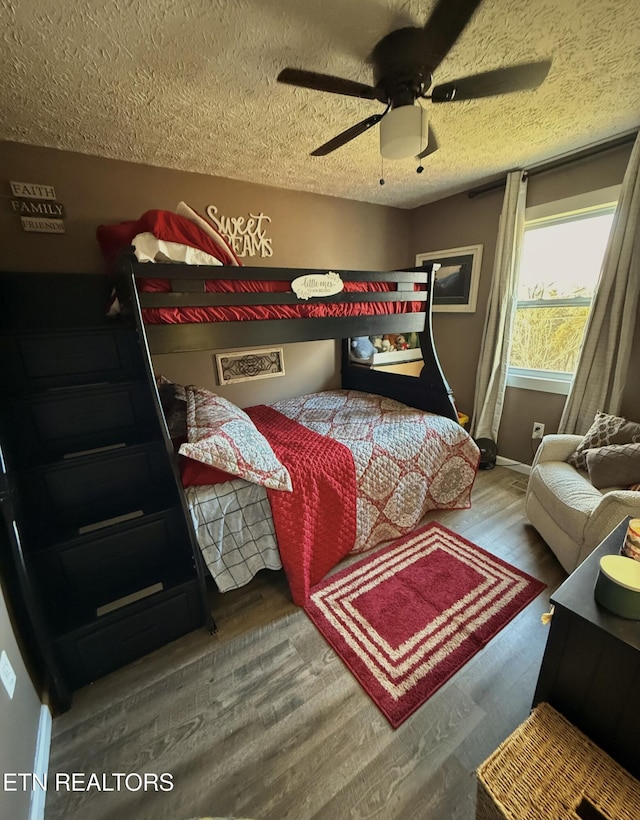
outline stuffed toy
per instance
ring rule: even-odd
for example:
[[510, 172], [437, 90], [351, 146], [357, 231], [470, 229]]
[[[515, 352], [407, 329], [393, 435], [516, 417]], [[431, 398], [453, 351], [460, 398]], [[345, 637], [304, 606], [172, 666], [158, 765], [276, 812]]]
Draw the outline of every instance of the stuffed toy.
[[402, 350], [406, 350], [410, 347], [404, 335], [399, 334], [396, 338], [396, 349], [400, 351]]
[[363, 337], [353, 337], [351, 340], [351, 350], [354, 357], [361, 359], [369, 359], [376, 353], [376, 349], [367, 336]]
[[369, 338], [374, 347], [376, 351], [381, 352], [382, 350], [382, 336], [371, 336]]

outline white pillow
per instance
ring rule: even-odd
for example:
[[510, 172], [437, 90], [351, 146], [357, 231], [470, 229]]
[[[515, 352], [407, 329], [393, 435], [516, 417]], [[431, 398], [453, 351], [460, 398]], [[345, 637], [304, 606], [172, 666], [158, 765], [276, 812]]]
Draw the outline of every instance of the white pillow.
[[183, 263], [195, 265], [222, 265], [221, 261], [202, 250], [191, 246], [159, 239], [149, 232], [145, 232], [136, 235], [132, 241], [138, 262], [166, 262]]

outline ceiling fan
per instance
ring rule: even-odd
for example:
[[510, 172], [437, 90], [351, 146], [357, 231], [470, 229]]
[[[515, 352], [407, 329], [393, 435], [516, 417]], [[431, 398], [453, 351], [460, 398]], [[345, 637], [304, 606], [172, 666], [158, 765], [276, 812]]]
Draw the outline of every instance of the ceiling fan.
[[415, 156], [421, 160], [439, 148], [432, 127], [426, 120], [425, 111], [418, 101], [425, 98], [437, 103], [468, 100], [535, 88], [544, 81], [551, 65], [550, 60], [510, 66], [452, 80], [432, 87], [434, 72], [451, 49], [483, 0], [437, 0], [435, 8], [424, 27], [403, 27], [389, 33], [375, 45], [368, 59], [373, 68], [373, 86], [330, 75], [294, 68], [284, 68], [277, 77], [279, 82], [309, 89], [379, 101], [386, 106], [385, 111], [370, 116], [349, 128], [311, 152], [311, 156], [325, 156], [380, 123], [380, 151], [383, 156], [391, 158]]

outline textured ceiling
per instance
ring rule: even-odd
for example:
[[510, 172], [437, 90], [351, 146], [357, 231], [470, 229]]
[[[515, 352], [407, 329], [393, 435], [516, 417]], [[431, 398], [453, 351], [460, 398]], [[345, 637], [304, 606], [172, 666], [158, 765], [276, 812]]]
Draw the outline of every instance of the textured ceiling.
[[465, 189], [515, 167], [525, 167], [631, 130], [640, 124], [640, 3], [636, 0], [485, 0], [435, 74], [435, 83], [528, 60], [553, 59], [547, 81], [537, 90], [467, 102], [435, 105], [425, 102], [441, 150], [424, 161], [425, 172], [417, 175], [415, 159], [385, 161], [382, 187], [377, 126], [325, 158], [308, 157], [309, 152], [349, 126], [382, 109], [380, 103], [301, 89], [276, 83], [277, 73], [287, 65], [372, 83], [366, 57], [380, 37], [402, 25], [423, 25], [435, 0], [133, 0], [0, 0], [0, 139], [401, 207], [413, 207]]

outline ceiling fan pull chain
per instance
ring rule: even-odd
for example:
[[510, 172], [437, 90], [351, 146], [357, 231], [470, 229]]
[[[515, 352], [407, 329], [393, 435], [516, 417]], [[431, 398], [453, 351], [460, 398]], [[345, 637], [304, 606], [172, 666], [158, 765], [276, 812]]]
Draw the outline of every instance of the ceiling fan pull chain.
[[[423, 146], [423, 118], [421, 115], [420, 124], [420, 145]], [[416, 169], [416, 174], [420, 174], [425, 170], [419, 157], [419, 163]], [[423, 107], [418, 103], [419, 108]]]
[[379, 181], [380, 186], [382, 186], [385, 184], [384, 175], [384, 157], [380, 154], [381, 160], [381, 177]]

